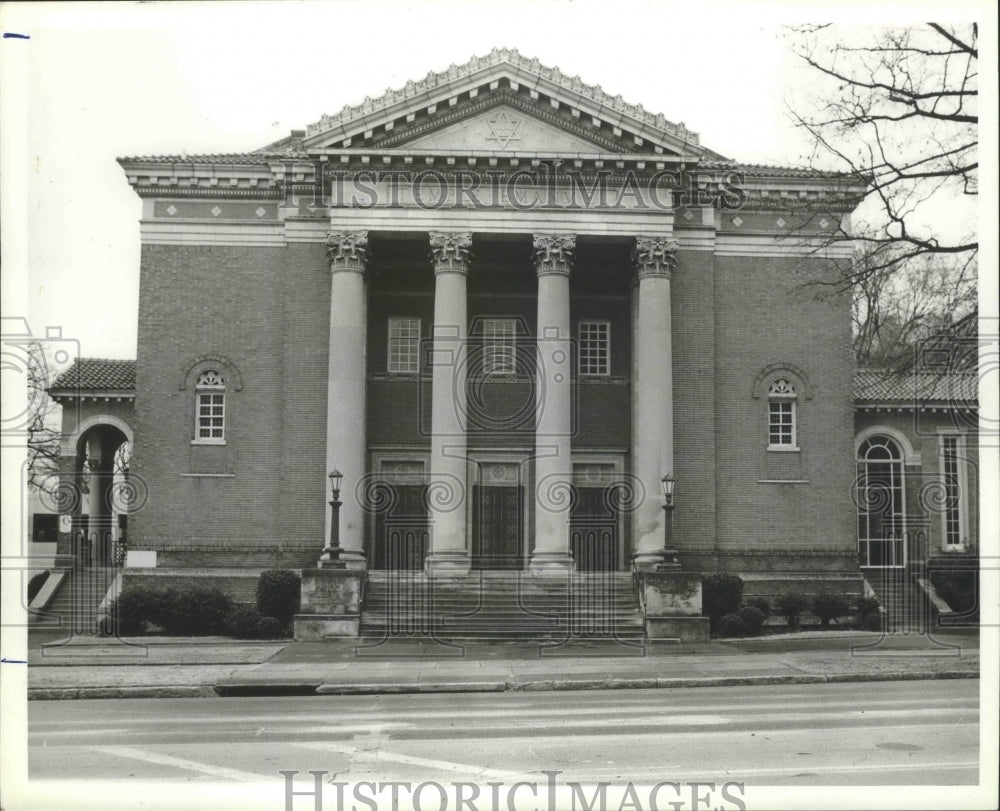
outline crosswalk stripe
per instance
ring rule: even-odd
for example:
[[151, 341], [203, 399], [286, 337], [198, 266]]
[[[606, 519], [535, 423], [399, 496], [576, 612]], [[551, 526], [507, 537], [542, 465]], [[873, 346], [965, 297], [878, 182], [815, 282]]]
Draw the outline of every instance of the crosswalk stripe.
[[212, 777], [250, 782], [261, 782], [267, 776], [213, 765], [130, 747], [98, 746], [90, 746], [85, 748], [99, 753], [198, 772]]
[[434, 759], [430, 759], [387, 752], [382, 750], [372, 751], [364, 751], [358, 746], [328, 742], [295, 742], [294, 746], [314, 750], [335, 752], [356, 757], [365, 757], [379, 761], [387, 761], [474, 776], [478, 778], [511, 778], [520, 776], [525, 773], [485, 768], [478, 766]]

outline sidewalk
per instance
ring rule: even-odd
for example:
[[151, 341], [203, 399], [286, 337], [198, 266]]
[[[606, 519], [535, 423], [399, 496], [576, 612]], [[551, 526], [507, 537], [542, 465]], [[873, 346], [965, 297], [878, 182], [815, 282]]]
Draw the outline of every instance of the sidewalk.
[[53, 636], [31, 635], [28, 659], [28, 699], [155, 697], [208, 697], [231, 695], [361, 694], [403, 692], [463, 692], [680, 687], [979, 677], [978, 633], [942, 631], [933, 636], [832, 631], [694, 644], [648, 644], [643, 647], [611, 643], [577, 643], [546, 648], [516, 643], [469, 644], [462, 647], [409, 640], [394, 640], [376, 644], [347, 640], [313, 643], [282, 641], [247, 642], [218, 638], [136, 638], [121, 640], [80, 637], [55, 645]]

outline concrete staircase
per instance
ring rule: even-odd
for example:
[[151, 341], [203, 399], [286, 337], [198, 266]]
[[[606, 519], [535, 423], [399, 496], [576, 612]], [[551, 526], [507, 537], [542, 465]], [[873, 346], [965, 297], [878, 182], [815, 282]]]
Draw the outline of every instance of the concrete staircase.
[[865, 578], [874, 591], [880, 603], [886, 612], [886, 629], [900, 633], [926, 633], [933, 625], [936, 618], [934, 607], [908, 568], [867, 568], [861, 568]]
[[79, 567], [69, 570], [60, 586], [41, 613], [33, 614], [31, 626], [37, 628], [64, 630], [67, 635], [92, 635], [97, 633], [97, 609], [114, 582], [119, 570], [112, 567]]
[[420, 572], [372, 571], [368, 576], [359, 634], [368, 639], [421, 639], [513, 642], [618, 641], [640, 645], [645, 637], [644, 621], [629, 573], [570, 574], [557, 576], [536, 576], [520, 571], [480, 571], [462, 577], [432, 578]]

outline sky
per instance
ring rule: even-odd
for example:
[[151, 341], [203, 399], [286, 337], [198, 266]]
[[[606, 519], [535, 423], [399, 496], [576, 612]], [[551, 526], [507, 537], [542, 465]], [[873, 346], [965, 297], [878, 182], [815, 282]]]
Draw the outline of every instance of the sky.
[[119, 156], [246, 151], [260, 147], [347, 105], [501, 46], [510, 46], [695, 130], [708, 147], [745, 162], [803, 164], [808, 148], [786, 115], [785, 96], [810, 77], [791, 54], [782, 30], [791, 6], [709, 4], [700, 6], [621, 0], [614, 4], [560, 0], [504, 3], [447, 2], [127, 3], [5, 4], [2, 29], [31, 37], [1, 40], [6, 60], [4, 137], [10, 146], [21, 135], [25, 157], [5, 167], [5, 249], [24, 232], [23, 252], [4, 256], [4, 276], [16, 275], [20, 286], [5, 285], [4, 316], [26, 316], [35, 335], [54, 325], [80, 343], [81, 355], [134, 358], [136, 345], [140, 202], [115, 161]]

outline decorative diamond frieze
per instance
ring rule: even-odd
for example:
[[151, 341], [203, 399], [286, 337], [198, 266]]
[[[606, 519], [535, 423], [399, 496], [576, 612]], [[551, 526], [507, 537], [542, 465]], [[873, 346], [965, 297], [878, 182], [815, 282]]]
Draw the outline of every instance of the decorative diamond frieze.
[[736, 227], [740, 227], [743, 223], [743, 220], [738, 216], [737, 216], [732, 219], [732, 224], [736, 226]]
[[166, 211], [170, 216], [174, 216], [177, 212], [178, 209], [173, 205], [171, 203], [171, 205], [167, 207]]
[[221, 208], [218, 206], [216, 206], [211, 209], [212, 216], [218, 217], [222, 212]]

